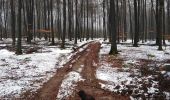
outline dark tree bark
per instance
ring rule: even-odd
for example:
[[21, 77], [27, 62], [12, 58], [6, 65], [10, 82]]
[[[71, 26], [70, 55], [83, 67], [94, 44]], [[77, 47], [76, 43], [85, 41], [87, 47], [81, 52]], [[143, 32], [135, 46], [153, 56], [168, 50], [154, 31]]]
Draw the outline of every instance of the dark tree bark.
[[9, 6], [7, 1], [4, 0], [4, 1], [3, 5], [4, 3], [3, 7], [4, 11], [3, 9], [4, 13], [4, 38], [6, 38], [7, 40], [8, 34], [7, 35], [8, 27], [8, 13], [9, 7], [7, 6]]
[[165, 7], [163, 5], [163, 14], [162, 18], [163, 16], [162, 21], [163, 21], [162, 24], [163, 24], [162, 27], [163, 28], [162, 31], [163, 35], [162, 33], [163, 37], [162, 35], [163, 39], [163, 45], [166, 45], [165, 38], [165, 31], [166, 33], [165, 29], [166, 31], [165, 22]]
[[66, 5], [66, 0], [63, 0], [63, 28], [62, 41], [61, 48], [65, 48], [65, 42], [66, 28], [66, 8], [67, 10]]
[[27, 22], [28, 26], [27, 24], [28, 30], [28, 36], [27, 41], [30, 45], [32, 38], [33, 40], [33, 25], [34, 13], [33, 15], [34, 9], [34, 0], [27, 0], [26, 3], [27, 19]]
[[145, 0], [145, 9], [144, 7], [145, 12], [144, 10], [145, 16], [145, 42], [147, 42], [148, 34], [148, 24], [147, 20], [148, 22], [147, 11], [146, 4], [147, 6], [147, 0]]
[[162, 28], [163, 24], [163, 10], [164, 4], [164, 0], [159, 0], [159, 7], [157, 8], [159, 8], [158, 12], [159, 10], [158, 21], [158, 27], [159, 25], [158, 32], [158, 47], [159, 45], [158, 50], [163, 50], [162, 47], [162, 34], [163, 26]]
[[18, 55], [22, 54], [21, 40], [22, 36], [21, 35], [22, 29], [21, 25], [22, 19], [21, 21], [22, 16], [21, 18], [22, 14], [22, 5], [21, 1], [23, 0], [18, 0], [18, 36], [17, 45], [16, 54]]
[[51, 0], [50, 4], [51, 2], [50, 7], [51, 5], [51, 28], [52, 40], [52, 45], [56, 44], [55, 43], [54, 39], [54, 35], [53, 22], [53, 0]]
[[105, 2], [107, 1], [103, 0], [103, 31], [104, 41], [107, 40], [106, 27], [106, 13], [105, 9], [106, 7], [105, 8], [106, 4]]
[[156, 45], [159, 45], [160, 42], [159, 39], [160, 41], [159, 36], [159, 30], [160, 32], [159, 27], [159, 21], [158, 23], [159, 17], [159, 0], [156, 0], [156, 16], [155, 14], [156, 18]]
[[86, 0], [87, 6], [87, 27], [86, 25], [87, 29], [86, 27], [87, 31], [86, 36], [86, 40], [89, 40], [89, 21], [88, 23], [89, 19], [89, 0]]
[[12, 45], [15, 46], [16, 39], [14, 38], [16, 38], [15, 33], [15, 9], [13, 0], [10, 0], [11, 10], [11, 30], [12, 38], [13, 42], [12, 40]]
[[134, 45], [134, 47], [138, 47], [139, 36], [138, 25], [138, 13], [137, 4], [137, 0], [134, 0], [134, 16], [135, 28], [134, 41], [133, 47]]
[[127, 8], [126, 4], [127, 5], [125, 0], [123, 1], [124, 7], [124, 33], [123, 31], [124, 35], [124, 41], [128, 40], [127, 39], [127, 25], [126, 27], [127, 23], [127, 19], [126, 21], [127, 16], [126, 18], [127, 13], [126, 15]]
[[61, 17], [60, 4], [60, 0], [57, 0], [57, 32], [58, 34], [57, 33], [58, 36], [59, 41], [61, 38]]
[[133, 37], [134, 37], [133, 31], [132, 18], [132, 13], [131, 9], [130, 0], [128, 0], [129, 12], [129, 19], [130, 29], [129, 33], [130, 31], [131, 40], [132, 38], [132, 44], [134, 39]]
[[75, 3], [75, 11], [76, 9], [75, 13], [76, 19], [76, 24], [74, 36], [74, 44], [77, 44], [77, 40], [78, 30], [78, 1], [76, 0]]
[[69, 21], [68, 24], [69, 22], [68, 26], [69, 24], [68, 29], [68, 35], [70, 42], [72, 39], [72, 1], [70, 0], [66, 1], [68, 2], [68, 18]]
[[[91, 3], [91, 10], [90, 8], [91, 12], [90, 10], [91, 14], [91, 37], [92, 41], [94, 37], [94, 30], [93, 19], [94, 21], [93, 15], [93, 11], [94, 7], [93, 9], [93, 3]], [[97, 30], [97, 26], [96, 24], [96, 28]], [[97, 19], [96, 16], [95, 18]]]
[[167, 0], [167, 25], [168, 29], [167, 30], [170, 35], [170, 27], [169, 29], [170, 25], [170, 0]]
[[115, 1], [114, 0], [110, 0], [110, 7], [109, 20], [109, 24], [111, 25], [109, 25], [111, 36], [111, 49], [109, 54], [113, 54], [113, 55], [118, 53], [117, 48], [116, 39], [117, 35], [116, 30], [116, 20], [115, 5]]
[[119, 5], [119, 0], [116, 0], [116, 8], [117, 8], [116, 12], [117, 22], [117, 27], [118, 25], [117, 30], [117, 36], [118, 34], [117, 39], [118, 43], [120, 43], [120, 20], [119, 16], [120, 18]]

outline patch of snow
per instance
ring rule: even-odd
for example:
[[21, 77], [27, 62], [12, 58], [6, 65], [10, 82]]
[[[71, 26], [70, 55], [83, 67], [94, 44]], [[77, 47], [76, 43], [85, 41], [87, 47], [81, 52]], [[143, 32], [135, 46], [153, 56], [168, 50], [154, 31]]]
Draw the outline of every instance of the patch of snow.
[[[154, 44], [154, 41], [146, 42], [148, 43], [144, 43], [138, 42], [143, 45], [141, 45], [138, 47], [132, 47], [131, 41], [127, 41], [126, 43], [122, 44], [118, 44], [118, 50], [121, 51], [117, 56], [118, 57], [123, 59], [125, 65], [129, 65], [127, 67], [123, 68], [120, 69], [111, 67], [112, 65], [107, 62], [100, 62], [101, 66], [99, 67], [98, 68], [96, 72], [96, 77], [100, 80], [105, 81], [100, 83], [101, 87], [101, 88], [114, 92], [118, 93], [122, 93], [122, 91], [126, 91], [126, 94], [128, 90], [133, 90], [133, 93], [131, 97], [132, 100], [136, 100], [135, 96], [138, 95], [145, 95], [146, 97], [149, 95], [153, 96], [160, 92], [158, 87], [159, 85], [157, 81], [152, 81], [157, 77], [153, 75], [147, 76], [142, 76], [139, 70], [140, 69], [134, 69], [139, 67], [134, 67], [132, 66], [140, 65], [139, 60], [142, 59], [157, 61], [164, 61], [169, 59], [170, 57], [170, 47], [166, 47], [166, 50], [160, 51], [158, 51], [158, 46], [149, 46], [150, 44]], [[106, 42], [100, 42], [102, 43], [100, 52], [100, 56], [107, 54], [109, 54], [111, 47], [111, 45]], [[127, 68], [129, 69], [124, 69]], [[138, 97], [137, 100], [139, 99]], [[134, 95], [134, 99], [133, 97]]]
[[104, 54], [109, 54], [110, 48], [111, 45], [109, 44], [102, 44], [101, 47], [99, 55], [100, 53], [101, 55]]
[[12, 39], [10, 38], [6, 38], [8, 39], [3, 38], [2, 42], [1, 40], [0, 43], [7, 44], [11, 44], [12, 43]]
[[139, 47], [132, 47], [125, 45], [118, 45], [118, 49], [121, 50], [120, 54], [122, 58], [134, 60], [143, 59], [150, 59], [158, 61], [162, 61], [170, 58], [170, 49], [164, 50], [165, 51], [160, 51], [156, 50], [159, 48], [156, 46], [152, 46], [142, 45]]
[[123, 63], [128, 64], [137, 64], [139, 62], [135, 60], [128, 60]]
[[[121, 68], [123, 69], [121, 69], [109, 67], [109, 65], [104, 65], [100, 67], [99, 67], [96, 72], [96, 75], [97, 79], [104, 81], [105, 81], [104, 83], [100, 83], [101, 87], [101, 88], [114, 92], [118, 93], [116, 92], [119, 92], [120, 93], [125, 90], [125, 91], [132, 90], [133, 90], [134, 93], [134, 90], [140, 91], [138, 92], [139, 94], [144, 93], [144, 90], [140, 89], [143, 87], [143, 84], [151, 84], [151, 86], [147, 88], [147, 93], [149, 93], [153, 94], [159, 92], [158, 88], [157, 85], [158, 87], [158, 82], [154, 81], [151, 81], [153, 78], [152, 74], [151, 76], [140, 76], [138, 71], [137, 73], [135, 69]], [[136, 76], [135, 76], [132, 74], [136, 74]]]
[[[74, 42], [69, 42], [70, 45], [65, 45], [68, 47], [65, 49], [61, 49], [57, 46], [48, 46], [50, 42], [43, 40], [41, 40], [37, 38], [36, 41], [42, 49], [41, 49], [40, 53], [27, 54], [19, 55], [15, 55], [15, 53], [7, 50], [5, 49], [1, 49], [0, 52], [0, 97], [5, 98], [5, 97], [10, 98], [16, 98], [22, 93], [28, 91], [35, 91], [43, 85], [43, 83], [48, 81], [55, 73], [57, 69], [63, 67], [63, 65], [69, 61], [73, 55], [76, 55], [76, 53], [70, 53], [74, 50], [71, 49]], [[6, 46], [6, 44], [12, 43], [12, 39], [3, 39], [3, 41], [0, 41], [0, 46]], [[92, 41], [90, 40], [89, 41], [85, 41], [81, 42], [79, 40], [77, 46], [81, 46], [88, 42]], [[33, 46], [27, 44], [23, 41], [23, 46]], [[87, 44], [80, 49], [80, 51], [86, 48]], [[80, 67], [79, 71], [83, 70]]]
[[81, 48], [80, 47], [79, 52], [81, 52], [85, 49], [83, 48]]
[[170, 78], [170, 72], [167, 72], [167, 74]]
[[84, 65], [81, 65], [80, 68], [77, 69], [77, 73], [78, 71], [79, 73], [82, 72], [82, 71], [84, 67]]
[[153, 87], [149, 87], [151, 88], [148, 88], [148, 93], [152, 93], [151, 94], [158, 92], [156, 91], [159, 91], [159, 89]]
[[57, 69], [61, 67], [62, 62], [66, 62], [69, 59], [62, 59], [62, 61], [58, 66], [55, 65], [58, 59], [63, 55], [67, 56], [70, 52], [71, 54], [71, 48], [64, 50], [63, 50], [56, 48], [44, 48], [51, 52], [40, 53], [26, 54], [16, 56], [14, 52], [11, 52], [5, 49], [0, 50], [0, 93], [0, 97], [16, 97], [20, 95], [23, 91], [25, 91], [29, 90], [34, 91], [38, 88], [45, 82], [55, 74], [56, 70]]
[[123, 89], [123, 86], [120, 84], [123, 82], [125, 82], [125, 84], [129, 84], [132, 80], [132, 78], [128, 76], [132, 75], [129, 73], [131, 72], [121, 72], [117, 70], [119, 69], [115, 68], [114, 68], [103, 66], [99, 68], [98, 68], [96, 72], [96, 76], [98, 80], [99, 79], [107, 82], [109, 83], [107, 85], [100, 83], [102, 87], [102, 88], [109, 89], [111, 91], [117, 92], [115, 91], [117, 91], [116, 86], [120, 86], [119, 90], [120, 89]]
[[97, 64], [94, 60], [93, 62], [93, 66], [97, 66]]
[[[160, 51], [158, 51], [158, 46], [141, 45], [138, 47], [132, 47], [132, 44], [128, 45], [124, 45], [118, 44], [118, 50], [122, 51], [120, 52], [119, 52], [121, 57], [126, 59], [127, 60], [131, 60], [146, 59], [150, 59], [158, 61], [162, 61], [170, 58], [170, 47], [167, 47], [166, 50]], [[110, 44], [104, 44], [104, 42], [101, 46], [100, 54], [109, 54], [109, 53], [111, 46]]]
[[116, 83], [114, 84], [118, 84], [123, 81], [127, 80], [131, 80], [133, 79], [129, 78], [130, 74], [129, 72], [119, 72], [118, 69], [109, 67], [99, 67], [101, 68], [97, 69], [96, 76], [97, 74], [97, 78], [105, 81], [110, 81]]
[[[61, 49], [57, 47], [59, 46], [46, 46], [49, 45], [49, 41], [41, 40], [37, 38], [36, 41], [42, 48], [41, 51], [42, 53], [25, 54], [16, 56], [14, 52], [11, 52], [5, 49], [1, 49], [0, 52], [0, 97], [10, 97], [14, 98], [18, 96], [22, 93], [26, 91], [34, 91], [42, 86], [44, 82], [47, 82], [55, 73], [57, 69], [63, 67], [64, 64], [70, 60], [72, 56], [76, 54], [77, 53], [71, 53], [72, 51], [71, 49], [74, 42], [69, 42], [70, 46], [66, 45], [68, 47], [65, 49]], [[12, 39], [3, 39], [3, 41], [0, 41], [0, 46], [6, 46], [6, 44], [12, 43]], [[90, 40], [89, 41], [85, 41], [81, 42], [79, 40], [77, 46], [81, 46], [88, 42], [92, 41]], [[23, 46], [31, 46], [27, 44], [26, 44], [23, 40]], [[84, 46], [83, 46], [82, 50], [86, 48], [88, 46], [86, 45]]]
[[8, 45], [5, 44], [0, 44], [0, 46], [4, 47]]
[[170, 92], [164, 92], [165, 96], [166, 96], [166, 100], [170, 100]]
[[85, 44], [86, 43], [88, 43], [93, 41], [95, 40], [87, 40], [86, 42], [86, 38], [85, 40], [80, 42], [81, 41], [78, 41], [77, 46], [79, 47]]
[[74, 92], [74, 88], [75, 88], [77, 82], [82, 81], [83, 81], [82, 77], [81, 77], [80, 73], [74, 72], [75, 71], [71, 72], [67, 75], [66, 74], [65, 78], [62, 83], [57, 96], [57, 100], [61, 100], [64, 99], [70, 95]]
[[161, 71], [161, 74], [166, 74], [166, 71]]

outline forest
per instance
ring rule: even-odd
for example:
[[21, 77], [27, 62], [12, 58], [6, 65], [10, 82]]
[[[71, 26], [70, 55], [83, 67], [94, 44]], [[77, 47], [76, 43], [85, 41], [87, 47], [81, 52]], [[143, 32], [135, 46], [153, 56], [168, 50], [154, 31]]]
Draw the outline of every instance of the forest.
[[0, 83], [0, 99], [19, 100], [87, 100], [170, 100], [170, 15], [170, 0], [0, 0]]

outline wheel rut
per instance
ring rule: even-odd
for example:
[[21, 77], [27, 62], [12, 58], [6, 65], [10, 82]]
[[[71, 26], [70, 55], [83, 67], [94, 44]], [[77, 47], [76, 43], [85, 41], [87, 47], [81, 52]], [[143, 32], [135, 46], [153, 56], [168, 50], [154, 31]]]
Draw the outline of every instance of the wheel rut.
[[76, 72], [80, 73], [80, 74], [84, 80], [74, 84], [76, 84], [76, 86], [73, 91], [73, 93], [69, 96], [60, 100], [80, 100], [80, 98], [77, 93], [78, 91], [82, 90], [91, 95], [97, 100], [129, 100], [129, 96], [123, 96], [115, 94], [106, 90], [102, 89], [99, 83], [101, 83], [101, 81], [97, 79], [96, 78], [96, 69], [100, 66], [99, 63], [99, 53], [101, 45], [99, 42], [92, 42], [83, 46], [84, 50], [80, 50], [82, 47], [79, 49], [77, 49], [76, 54], [74, 54], [71, 58], [71, 60], [64, 65], [64, 67], [57, 70], [55, 75], [46, 83], [39, 89], [34, 93], [28, 95], [24, 95], [26, 96], [28, 100], [58, 100], [57, 97], [59, 90], [61, 86], [62, 82], [65, 78], [65, 77], [68, 73], [73, 71]]
[[[88, 58], [88, 56], [89, 56], [91, 52], [89, 52], [94, 50], [92, 50], [95, 45], [99, 45], [99, 43], [97, 42], [91, 42], [81, 47], [85, 48], [84, 49], [84, 50], [77, 49], [76, 54], [72, 54], [74, 55], [70, 58], [72, 59], [64, 65], [62, 66], [65, 66], [61, 68], [56, 71], [56, 73], [50, 80], [43, 84], [42, 88], [38, 89], [35, 93], [27, 93], [29, 94], [25, 93], [24, 96], [25, 96], [24, 98], [28, 100], [56, 100], [58, 92], [63, 80], [64, 80], [65, 74], [66, 76], [69, 72], [74, 71], [78, 71], [81, 66], [85, 64], [83, 63], [86, 63], [86, 65], [91, 62], [86, 62]], [[87, 77], [89, 77], [88, 75]]]

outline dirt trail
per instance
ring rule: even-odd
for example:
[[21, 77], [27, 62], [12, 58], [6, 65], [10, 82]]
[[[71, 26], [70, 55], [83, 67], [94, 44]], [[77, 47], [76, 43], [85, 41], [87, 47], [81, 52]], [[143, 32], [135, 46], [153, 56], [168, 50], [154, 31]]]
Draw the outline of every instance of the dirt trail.
[[[94, 45], [96, 45], [96, 43], [92, 42], [89, 43], [84, 45], [79, 48], [81, 48], [85, 46], [85, 45], [89, 45], [82, 51], [78, 49], [74, 52], [78, 52], [76, 54], [72, 56], [71, 60], [65, 64], [63, 68], [58, 69], [56, 73], [47, 83], [43, 84], [42, 88], [41, 88], [34, 93], [27, 92], [22, 95], [24, 95], [24, 99], [31, 100], [38, 100], [42, 99], [47, 100], [56, 100], [57, 94], [63, 79], [64, 79], [64, 76], [68, 74], [68, 73], [72, 71], [76, 71], [79, 67], [80, 69], [80, 65], [84, 65], [83, 64], [85, 60], [87, 55], [92, 48], [90, 48]], [[73, 66], [75, 67], [72, 67]]]
[[89, 46], [90, 50], [88, 50], [89, 53], [84, 57], [85, 59], [83, 63], [84, 63], [84, 68], [81, 74], [85, 80], [86, 81], [82, 81], [78, 83], [76, 89], [75, 93], [73, 93], [73, 95], [67, 98], [69, 99], [66, 100], [80, 100], [80, 99], [76, 92], [79, 90], [83, 90], [87, 93], [93, 96], [97, 100], [129, 100], [129, 96], [123, 96], [115, 94], [112, 93], [103, 89], [101, 89], [101, 86], [99, 84], [100, 80], [96, 79], [95, 75], [97, 67], [100, 65], [98, 65], [99, 63], [99, 53], [98, 55], [100, 48], [100, 44], [98, 43], [94, 44], [96, 45], [91, 45]]
[[[77, 85], [77, 86], [73, 94], [65, 100], [80, 100], [79, 96], [77, 95], [77, 91], [82, 90], [95, 97], [96, 100], [118, 100], [116, 99], [123, 100], [128, 100], [128, 97], [120, 96], [112, 93], [105, 90], [101, 89], [101, 86], [99, 84], [100, 81], [96, 79], [95, 75], [97, 67], [98, 67], [99, 57], [100, 43], [98, 42], [92, 42], [88, 44], [88, 45], [83, 51], [79, 50], [72, 58], [69, 62], [65, 64], [63, 68], [57, 70], [56, 74], [46, 83], [40, 89], [35, 92], [37, 93], [29, 94], [31, 93], [25, 94], [26, 99], [33, 100], [56, 100], [58, 92], [65, 75], [72, 71], [78, 71], [80, 67], [82, 70], [80, 73], [83, 78], [85, 81], [78, 82]], [[83, 64], [83, 68], [81, 67]]]

